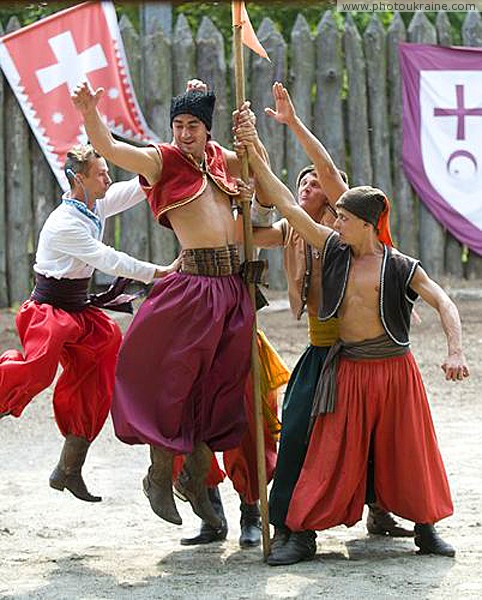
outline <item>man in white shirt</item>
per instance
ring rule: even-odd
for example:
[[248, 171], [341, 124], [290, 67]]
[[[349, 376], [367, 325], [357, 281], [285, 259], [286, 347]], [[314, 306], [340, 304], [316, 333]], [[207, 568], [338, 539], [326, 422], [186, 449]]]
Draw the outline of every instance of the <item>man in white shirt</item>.
[[90, 444], [100, 432], [110, 409], [116, 361], [122, 335], [118, 325], [89, 299], [88, 290], [90, 280], [95, 268], [111, 275], [135, 279], [147, 283], [174, 270], [175, 264], [163, 267], [139, 260], [102, 243], [105, 219], [131, 207], [145, 199], [137, 178], [112, 185], [106, 162], [91, 146], [75, 146], [67, 155], [65, 171], [71, 185], [71, 191], [63, 196], [61, 205], [50, 214], [40, 233], [34, 268], [36, 284], [31, 297], [22, 304], [16, 317], [16, 325], [24, 351], [8, 350], [0, 356], [0, 418], [7, 415], [18, 417], [37, 394], [52, 384], [60, 362], [63, 370], [55, 386], [53, 398], [55, 419], [65, 441], [60, 460], [50, 478], [51, 487], [62, 491], [66, 488], [79, 499], [96, 503], [102, 498], [90, 494], [82, 478], [81, 471]]

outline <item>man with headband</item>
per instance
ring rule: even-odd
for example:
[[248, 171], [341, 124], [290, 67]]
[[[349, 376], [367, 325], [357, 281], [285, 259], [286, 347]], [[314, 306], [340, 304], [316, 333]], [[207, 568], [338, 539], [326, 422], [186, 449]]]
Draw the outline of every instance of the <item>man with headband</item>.
[[368, 477], [367, 461], [371, 455], [374, 465], [374, 487], [377, 501], [381, 507], [415, 523], [415, 542], [420, 552], [454, 556], [455, 550], [438, 535], [433, 524], [453, 513], [452, 501], [445, 471], [438, 447], [426, 394], [417, 365], [409, 349], [410, 314], [418, 295], [438, 311], [447, 340], [448, 355], [442, 365], [447, 380], [458, 381], [469, 375], [462, 349], [460, 319], [455, 305], [441, 288], [427, 276], [418, 261], [400, 253], [392, 247], [389, 226], [389, 203], [382, 191], [368, 186], [347, 189], [332, 162], [328, 160], [323, 175], [330, 181], [326, 188], [331, 201], [341, 195], [336, 203], [337, 217], [333, 229], [317, 223], [298, 205], [289, 191], [264, 164], [254, 146], [247, 142], [250, 165], [254, 173], [260, 200], [269, 199], [296, 230], [323, 255], [322, 278], [323, 286], [319, 317], [323, 322], [337, 315], [339, 319], [339, 339], [328, 356], [317, 386], [313, 408], [314, 425], [306, 458], [289, 507], [286, 524], [292, 532], [287, 543], [272, 552], [268, 559], [270, 565], [284, 565], [314, 558], [316, 551], [316, 531], [342, 525], [353, 526], [362, 516]]
[[[288, 297], [293, 316], [298, 320], [306, 310], [308, 319], [309, 344], [295, 366], [284, 397], [282, 419], [282, 428], [275, 474], [269, 500], [270, 521], [275, 527], [272, 549], [289, 540], [290, 532], [285, 523], [291, 497], [302, 467], [308, 445], [311, 408], [317, 381], [328, 351], [338, 337], [338, 319], [334, 317], [323, 322], [317, 318], [320, 301], [321, 267], [321, 253], [305, 241], [284, 218], [273, 222], [274, 210], [261, 207], [255, 198], [253, 206], [254, 244], [263, 248], [283, 247], [284, 267], [288, 285]], [[304, 167], [298, 175], [296, 183], [297, 203], [317, 222], [332, 227], [336, 216], [318, 176], [318, 172], [323, 172], [329, 156], [321, 143], [306, 127], [297, 115], [287, 90], [280, 82], [273, 85], [275, 109], [265, 108], [266, 114], [277, 122], [288, 126], [313, 164]], [[369, 505], [367, 528], [370, 534], [398, 537], [413, 536], [413, 532], [400, 526], [389, 513], [378, 507], [372, 494], [366, 494]], [[343, 171], [339, 171], [342, 183], [347, 183], [347, 177]]]
[[[182, 522], [174, 501], [172, 490], [172, 471], [174, 455], [187, 455], [184, 465], [183, 490], [195, 513], [214, 528], [222, 527], [222, 521], [210, 502], [205, 482], [214, 452], [238, 447], [246, 427], [243, 399], [245, 382], [250, 366], [253, 311], [247, 289], [241, 277], [234, 214], [238, 192], [235, 178], [240, 176], [240, 162], [235, 153], [226, 150], [210, 139], [215, 96], [206, 92], [205, 85], [196, 80], [189, 83], [186, 93], [172, 99], [170, 117], [173, 134], [173, 142], [139, 148], [114, 140], [101, 118], [96, 106], [104, 90], [93, 91], [86, 83], [78, 86], [73, 95], [73, 101], [83, 116], [87, 133], [93, 145], [109, 160], [123, 168], [140, 173], [152, 212], [160, 223], [173, 229], [182, 247], [180, 271], [165, 278], [162, 285], [156, 286], [139, 310], [125, 337], [119, 356], [112, 412], [116, 435], [127, 444], [149, 444], [152, 464], [142, 483], [154, 513], [175, 525]], [[236, 116], [240, 122], [254, 117], [245, 104]]]

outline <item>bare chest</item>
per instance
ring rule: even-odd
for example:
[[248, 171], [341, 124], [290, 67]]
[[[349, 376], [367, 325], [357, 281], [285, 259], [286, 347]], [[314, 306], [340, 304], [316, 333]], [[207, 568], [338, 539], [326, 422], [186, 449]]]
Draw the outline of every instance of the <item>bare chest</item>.
[[377, 309], [379, 304], [380, 290], [380, 285], [381, 257], [370, 256], [356, 259], [352, 259], [347, 285], [345, 297], [345, 301], [351, 304], [356, 303], [368, 308]]
[[185, 247], [199, 246], [201, 244], [212, 246], [224, 245], [228, 243], [233, 243], [235, 223], [232, 212], [230, 199], [228, 195], [220, 190], [215, 185], [208, 181], [206, 188], [202, 193], [190, 202], [171, 211], [170, 218], [171, 223], [181, 243]]

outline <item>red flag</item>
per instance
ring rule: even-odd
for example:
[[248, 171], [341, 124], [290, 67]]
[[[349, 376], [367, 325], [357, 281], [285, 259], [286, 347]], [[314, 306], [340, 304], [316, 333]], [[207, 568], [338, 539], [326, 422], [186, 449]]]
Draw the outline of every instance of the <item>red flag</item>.
[[101, 86], [105, 88], [105, 94], [99, 104], [99, 109], [110, 129], [124, 137], [139, 140], [156, 139], [155, 135], [148, 128], [139, 107], [131, 81], [114, 7], [111, 2], [86, 2], [55, 14], [0, 38], [0, 64], [43, 151], [62, 188], [67, 190], [68, 184], [62, 169], [67, 151], [75, 144], [87, 141], [80, 115], [73, 105], [70, 95], [75, 86], [87, 78], [94, 89]]
[[247, 12], [244, 1], [237, 0], [233, 0], [232, 5], [233, 26], [242, 28], [242, 43], [248, 47], [260, 56], [269, 60], [269, 56], [259, 41], [255, 33]]

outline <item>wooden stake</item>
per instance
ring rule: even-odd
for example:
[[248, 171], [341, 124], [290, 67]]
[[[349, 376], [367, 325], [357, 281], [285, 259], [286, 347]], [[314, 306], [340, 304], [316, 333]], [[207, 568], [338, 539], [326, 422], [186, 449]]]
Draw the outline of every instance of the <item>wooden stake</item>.
[[[269, 518], [268, 511], [266, 465], [264, 435], [264, 423], [260, 383], [260, 370], [257, 340], [257, 328], [255, 290], [255, 284], [249, 282], [248, 287], [255, 314], [253, 328], [251, 362], [254, 403], [254, 414], [256, 433], [257, 468], [262, 526], [263, 554], [265, 561], [270, 551]], [[241, 36], [242, 26], [233, 25], [233, 40], [235, 63], [235, 79], [236, 103], [238, 110], [245, 100], [245, 87], [243, 50]], [[253, 260], [253, 243], [252, 226], [250, 216], [250, 201], [243, 201], [242, 210], [244, 241], [244, 249], [245, 261]], [[242, 178], [246, 183], [249, 178], [249, 173], [247, 156], [243, 156], [242, 165]]]

